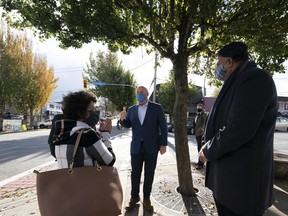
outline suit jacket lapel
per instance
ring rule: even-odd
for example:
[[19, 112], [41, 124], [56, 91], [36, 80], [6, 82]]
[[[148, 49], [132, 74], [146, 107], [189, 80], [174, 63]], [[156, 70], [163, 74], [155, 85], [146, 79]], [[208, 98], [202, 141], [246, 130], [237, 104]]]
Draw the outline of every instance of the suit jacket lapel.
[[144, 124], [146, 120], [148, 115], [149, 115], [151, 114], [147, 112], [149, 112], [151, 107], [150, 106], [150, 102], [148, 101], [146, 113], [144, 118], [142, 126], [143, 124], [144, 126]]
[[138, 109], [139, 105], [135, 105], [134, 114], [139, 124], [141, 125], [138, 113]]
[[214, 129], [215, 124], [214, 123], [216, 114], [217, 116], [218, 107], [219, 109], [219, 104], [221, 104], [223, 98], [226, 93], [233, 83], [234, 80], [237, 73], [235, 70], [236, 73], [233, 72], [227, 80], [225, 81], [223, 86], [216, 100], [208, 117], [207, 122], [205, 129], [205, 140], [207, 141], [211, 139], [214, 135], [215, 127]]

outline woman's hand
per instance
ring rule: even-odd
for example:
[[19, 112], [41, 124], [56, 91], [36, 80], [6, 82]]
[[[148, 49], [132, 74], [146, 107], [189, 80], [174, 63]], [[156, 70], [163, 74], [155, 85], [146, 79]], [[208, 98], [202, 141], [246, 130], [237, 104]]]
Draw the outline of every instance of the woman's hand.
[[106, 132], [104, 131], [111, 133], [112, 127], [112, 123], [111, 119], [106, 119], [100, 122], [100, 129], [98, 129], [102, 132]]

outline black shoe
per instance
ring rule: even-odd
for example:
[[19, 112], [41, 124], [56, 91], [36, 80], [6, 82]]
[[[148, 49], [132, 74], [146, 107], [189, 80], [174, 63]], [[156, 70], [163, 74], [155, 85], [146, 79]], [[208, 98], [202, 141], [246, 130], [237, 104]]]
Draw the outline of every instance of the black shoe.
[[200, 165], [198, 161], [197, 163], [194, 163], [194, 165], [199, 166]]
[[125, 209], [128, 211], [133, 210], [138, 202], [140, 201], [140, 198], [131, 198], [129, 202], [126, 206]]
[[146, 198], [148, 199], [144, 199], [143, 201], [143, 205], [145, 209], [149, 211], [153, 211], [153, 205], [152, 207], [150, 199]]
[[198, 165], [196, 168], [196, 170], [198, 170], [203, 169], [203, 165]]

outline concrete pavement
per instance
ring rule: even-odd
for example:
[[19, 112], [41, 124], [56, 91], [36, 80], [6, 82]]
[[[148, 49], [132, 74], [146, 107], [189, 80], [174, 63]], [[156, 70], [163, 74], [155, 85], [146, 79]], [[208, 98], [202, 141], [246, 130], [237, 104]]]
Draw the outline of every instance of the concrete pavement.
[[[144, 215], [148, 216], [153, 215], [161, 216], [196, 215], [218, 215], [212, 196], [211, 191], [204, 187], [204, 175], [205, 169], [199, 171], [191, 164], [194, 188], [198, 190], [197, 195], [197, 199], [193, 199], [181, 196], [177, 191], [178, 183], [177, 168], [176, 164], [174, 139], [171, 135], [169, 138], [169, 147], [167, 153], [163, 155], [159, 155], [157, 168], [156, 170], [151, 200], [154, 207], [154, 212], [145, 212], [141, 201], [133, 211], [127, 212], [123, 209], [123, 216], [140, 216]], [[36, 176], [31, 170], [18, 178], [4, 182], [0, 182], [0, 216], [29, 216], [31, 215], [40, 216], [37, 200], [36, 185]], [[129, 146], [131, 133], [129, 131], [128, 134], [123, 133], [113, 138], [113, 144], [114, 150], [118, 159], [115, 165], [118, 170], [123, 188], [124, 196], [123, 208], [130, 199], [131, 182], [130, 184], [130, 160], [129, 152], [126, 147]], [[273, 206], [269, 208], [265, 216], [281, 216], [288, 215], [288, 182], [276, 180], [274, 187], [276, 201]], [[193, 136], [189, 136], [189, 146], [191, 162], [197, 162], [197, 153], [195, 141]], [[38, 171], [43, 171], [56, 169], [56, 163], [52, 161], [42, 167], [38, 167]], [[202, 210], [197, 207], [197, 201], [202, 206]]]

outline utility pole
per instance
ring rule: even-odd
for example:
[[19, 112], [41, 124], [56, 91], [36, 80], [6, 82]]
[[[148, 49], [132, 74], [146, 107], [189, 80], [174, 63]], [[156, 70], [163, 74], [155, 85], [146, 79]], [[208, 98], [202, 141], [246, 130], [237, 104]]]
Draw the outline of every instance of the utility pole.
[[154, 74], [154, 85], [153, 98], [153, 102], [157, 101], [156, 100], [156, 87], [157, 73], [158, 58], [158, 50], [156, 50], [155, 55], [155, 59]]
[[206, 95], [206, 74], [204, 74], [204, 78], [203, 89], [203, 97], [207, 96]]

